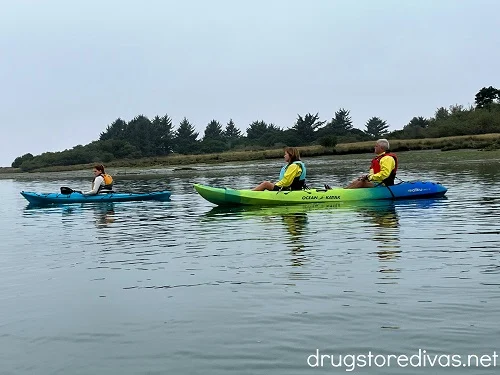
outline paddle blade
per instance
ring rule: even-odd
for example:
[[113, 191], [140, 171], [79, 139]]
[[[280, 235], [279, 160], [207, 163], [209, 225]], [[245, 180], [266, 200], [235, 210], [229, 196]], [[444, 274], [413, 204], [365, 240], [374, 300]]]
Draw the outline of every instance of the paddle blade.
[[61, 194], [63, 194], [68, 195], [74, 192], [73, 189], [72, 189], [68, 187], [62, 187], [60, 188]]

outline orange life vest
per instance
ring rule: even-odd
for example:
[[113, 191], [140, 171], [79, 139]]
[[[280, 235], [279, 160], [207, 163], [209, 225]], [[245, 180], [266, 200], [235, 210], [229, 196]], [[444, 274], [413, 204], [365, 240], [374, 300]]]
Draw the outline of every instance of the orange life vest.
[[[102, 173], [98, 176], [102, 176], [104, 181], [104, 185], [99, 186], [98, 192], [99, 191], [103, 189], [110, 190], [112, 190], [113, 184], [113, 178], [108, 174], [102, 174]], [[94, 188], [95, 178], [94, 179], [92, 182], [92, 189]]]

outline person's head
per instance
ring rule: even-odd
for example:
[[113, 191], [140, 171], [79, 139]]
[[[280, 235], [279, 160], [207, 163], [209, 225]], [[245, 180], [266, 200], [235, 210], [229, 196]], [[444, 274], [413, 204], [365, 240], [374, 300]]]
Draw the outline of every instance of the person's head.
[[386, 139], [378, 139], [375, 145], [375, 153], [378, 154], [379, 154], [388, 150], [389, 150], [389, 141]]
[[97, 176], [105, 173], [104, 166], [100, 164], [98, 165], [94, 165], [93, 170], [95, 176]]
[[300, 160], [300, 155], [299, 150], [295, 147], [285, 147], [284, 151], [285, 153], [284, 158], [285, 156], [285, 161], [289, 164]]

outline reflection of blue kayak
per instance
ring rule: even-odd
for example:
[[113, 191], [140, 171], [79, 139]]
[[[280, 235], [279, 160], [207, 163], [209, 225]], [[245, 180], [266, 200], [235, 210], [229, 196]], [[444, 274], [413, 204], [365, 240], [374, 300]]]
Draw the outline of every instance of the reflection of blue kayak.
[[26, 192], [22, 191], [21, 194], [25, 198], [32, 204], [62, 204], [79, 203], [102, 202], [116, 202], [135, 201], [158, 200], [169, 200], [171, 194], [170, 191], [164, 191], [145, 193], [108, 193], [93, 195], [84, 195], [78, 192], [74, 192], [70, 194], [52, 193], [44, 193]]

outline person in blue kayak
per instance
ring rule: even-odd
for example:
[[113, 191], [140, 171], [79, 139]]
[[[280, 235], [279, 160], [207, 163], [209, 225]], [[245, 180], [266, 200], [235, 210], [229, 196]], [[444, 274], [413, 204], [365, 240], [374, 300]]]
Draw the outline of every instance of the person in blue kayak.
[[351, 182], [345, 189], [362, 188], [370, 188], [383, 183], [386, 186], [393, 186], [398, 166], [398, 161], [397, 156], [389, 151], [389, 141], [386, 139], [380, 139], [375, 143], [374, 152], [377, 156], [372, 159], [369, 174], [361, 176]]
[[281, 169], [280, 176], [280, 180], [275, 183], [268, 181], [264, 181], [251, 190], [256, 191], [271, 190], [269, 191], [292, 190], [301, 190], [305, 188], [306, 168], [305, 164], [300, 159], [300, 155], [299, 150], [295, 147], [285, 147], [284, 152], [284, 159], [287, 164]]
[[113, 179], [110, 175], [105, 173], [104, 166], [102, 165], [95, 165], [93, 169], [94, 177], [92, 184], [92, 190], [82, 193], [85, 195], [95, 195], [99, 193], [107, 193], [112, 192], [113, 184]]

